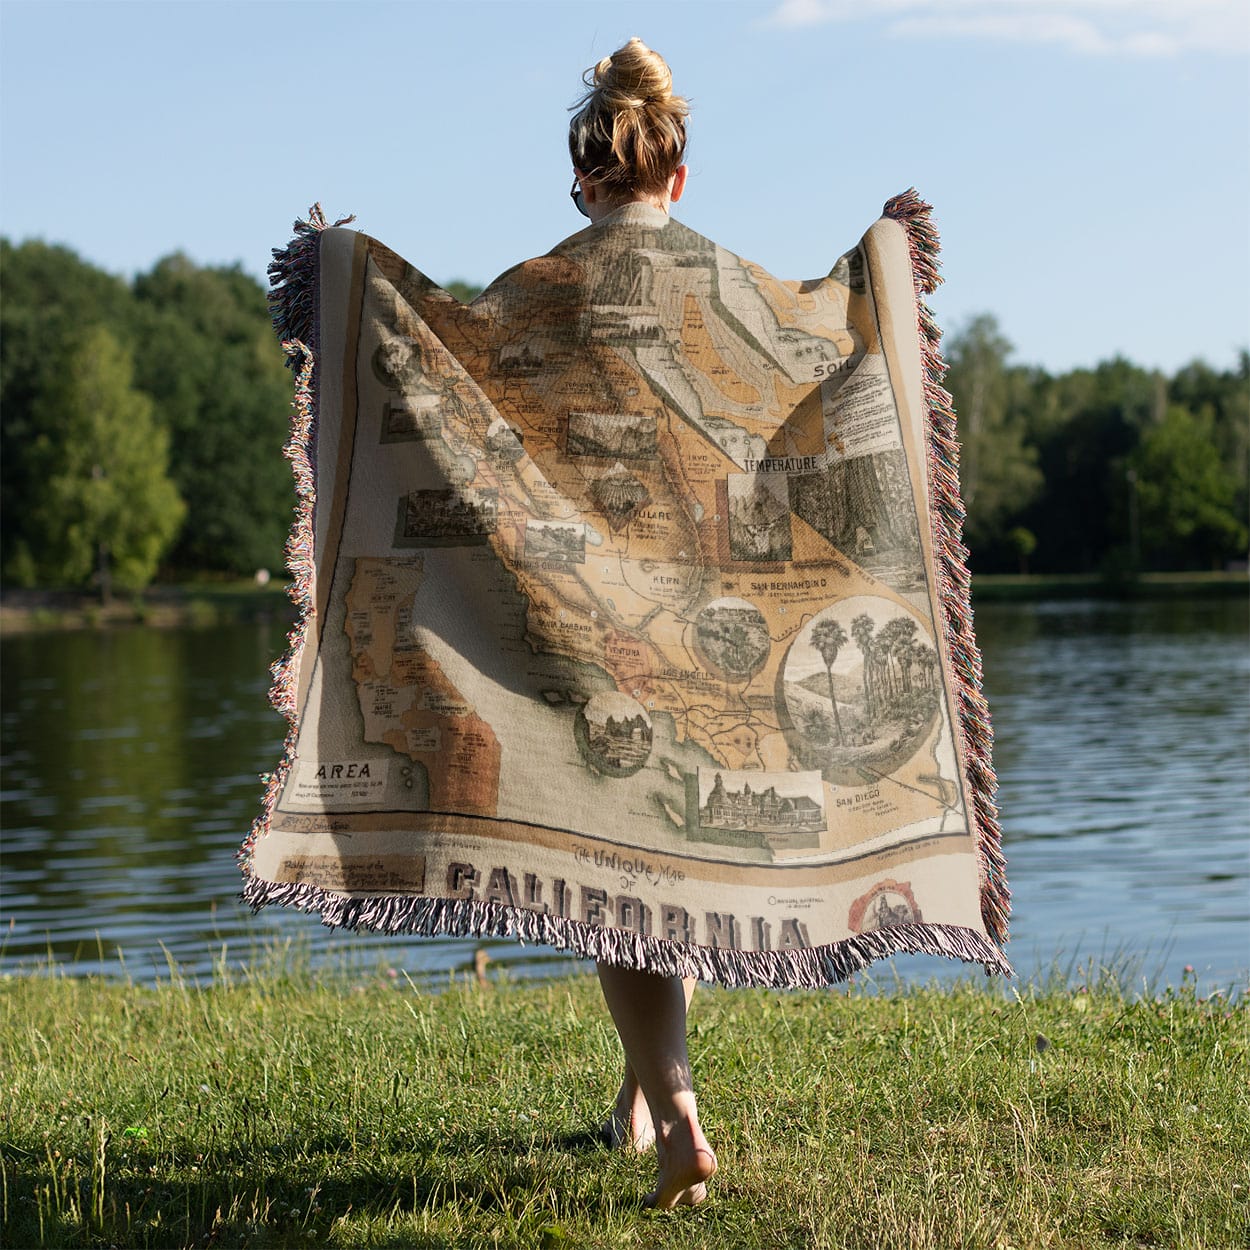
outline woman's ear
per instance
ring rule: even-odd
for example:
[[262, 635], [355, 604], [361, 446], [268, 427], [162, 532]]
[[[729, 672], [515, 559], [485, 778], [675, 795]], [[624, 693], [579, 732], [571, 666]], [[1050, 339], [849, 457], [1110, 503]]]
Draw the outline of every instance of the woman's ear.
[[670, 202], [677, 202], [681, 198], [686, 182], [688, 171], [688, 165], [683, 164], [678, 167], [673, 176], [670, 188], [669, 196]]
[[581, 187], [583, 202], [588, 205], [595, 203], [597, 198], [595, 181], [574, 166], [574, 173], [578, 180]]

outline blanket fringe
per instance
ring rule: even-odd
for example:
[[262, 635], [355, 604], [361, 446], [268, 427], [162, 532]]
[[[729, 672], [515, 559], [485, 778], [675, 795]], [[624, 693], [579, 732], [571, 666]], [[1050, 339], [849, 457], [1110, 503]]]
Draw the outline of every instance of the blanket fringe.
[[986, 929], [999, 944], [1007, 942], [1010, 904], [995, 794], [998, 782], [992, 764], [993, 730], [982, 688], [981, 655], [974, 638], [968, 551], [961, 539], [965, 513], [959, 486], [959, 450], [952, 396], [940, 385], [947, 369], [940, 350], [941, 332], [923, 298], [943, 282], [938, 270], [940, 245], [930, 206], [912, 188], [886, 202], [882, 213], [903, 225], [907, 235], [915, 288], [929, 435], [928, 471], [934, 507], [932, 511], [939, 598], [945, 618], [945, 632], [958, 687], [956, 694], [964, 759], [971, 787], [981, 885], [981, 910]]
[[[310, 207], [308, 220], [296, 220], [293, 240], [283, 249], [273, 249], [273, 260], [268, 269], [272, 289], [268, 297], [273, 323], [287, 357], [287, 366], [296, 371], [290, 436], [282, 452], [291, 461], [297, 500], [294, 519], [285, 547], [286, 565], [292, 577], [287, 592], [297, 607], [297, 617], [288, 635], [286, 652], [271, 667], [270, 703], [289, 721], [282, 757], [274, 772], [261, 775], [263, 789], [261, 809], [237, 855], [244, 874], [249, 874], [256, 839], [269, 827], [272, 812], [296, 758], [296, 740], [298, 668], [305, 639], [315, 614], [314, 595], [315, 562], [314, 543], [316, 402], [314, 376], [318, 337], [318, 237], [329, 225], [319, 203]], [[355, 221], [354, 215], [336, 219], [335, 228]]]
[[930, 954], [983, 965], [986, 974], [1012, 975], [1011, 967], [996, 946], [975, 931], [959, 926], [917, 924], [890, 926], [817, 948], [748, 951], [693, 945], [484, 901], [408, 896], [358, 897], [334, 893], [304, 883], [275, 883], [249, 877], [242, 897], [255, 909], [276, 903], [318, 913], [325, 926], [400, 935], [510, 938], [549, 946], [582, 957], [666, 976], [692, 977], [730, 987], [817, 988], [845, 980], [877, 959], [904, 953]]
[[[330, 226], [319, 203], [310, 207], [308, 219], [297, 219], [293, 224], [294, 235], [287, 247], [271, 249], [273, 258], [267, 269], [271, 288], [268, 299], [272, 320], [280, 342], [299, 341], [308, 345], [315, 352], [317, 347], [318, 299], [317, 269], [319, 234]], [[355, 221], [353, 214], [332, 222], [335, 228]], [[297, 368], [296, 360], [288, 359], [288, 367]]]

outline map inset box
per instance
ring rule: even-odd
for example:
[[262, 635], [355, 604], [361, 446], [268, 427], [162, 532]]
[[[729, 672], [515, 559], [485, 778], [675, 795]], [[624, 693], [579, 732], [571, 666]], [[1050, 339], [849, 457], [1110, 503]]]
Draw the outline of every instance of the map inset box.
[[549, 564], [585, 564], [585, 525], [581, 523], [535, 520], [528, 520], [526, 526], [524, 545], [524, 558], [528, 561]]
[[496, 373], [530, 376], [541, 372], [544, 364], [544, 347], [539, 341], [533, 341], [520, 344], [508, 343], [500, 347], [496, 361]]
[[383, 405], [380, 442], [385, 443], [423, 441], [438, 437], [441, 418], [438, 396], [423, 396], [418, 398], [404, 398], [396, 402], [390, 399]]
[[567, 452], [571, 456], [580, 456], [642, 460], [655, 458], [658, 448], [658, 422], [654, 414], [608, 414], [585, 412], [569, 412]]
[[728, 516], [728, 563], [765, 564], [789, 561], [792, 557], [791, 515], [789, 498], [788, 477], [784, 472], [729, 474], [725, 484], [724, 508]]
[[628, 696], [617, 692], [602, 692], [592, 697], [577, 714], [574, 725], [575, 741], [584, 758], [598, 771], [611, 777], [627, 777], [639, 771], [645, 764], [650, 754], [653, 740], [653, 729], [650, 717], [640, 704]]
[[483, 543], [496, 531], [498, 510], [498, 491], [494, 489], [419, 489], [400, 497], [394, 546], [401, 547], [470, 545]]
[[695, 643], [700, 655], [713, 670], [734, 680], [747, 680], [761, 668], [767, 659], [771, 645], [767, 622], [759, 609], [747, 601], [733, 597], [723, 597], [708, 603], [697, 615], [695, 627]]
[[816, 849], [820, 844], [820, 834], [826, 830], [825, 794], [820, 773], [815, 771], [770, 773], [760, 771], [698, 768], [697, 783], [688, 787], [688, 800], [697, 806], [689, 825], [693, 839], [727, 845], [758, 846], [771, 852]]
[[794, 477], [789, 485], [793, 511], [833, 545], [876, 578], [902, 594], [924, 587], [923, 560], [917, 515], [904, 451], [900, 447], [837, 460], [819, 473]]
[[639, 510], [650, 502], [650, 492], [644, 483], [618, 460], [611, 470], [591, 484], [590, 492], [600, 510], [605, 514], [613, 531], [623, 528]]
[[524, 457], [525, 452], [519, 431], [497, 417], [487, 429], [484, 444], [487, 457], [498, 464], [514, 464]]

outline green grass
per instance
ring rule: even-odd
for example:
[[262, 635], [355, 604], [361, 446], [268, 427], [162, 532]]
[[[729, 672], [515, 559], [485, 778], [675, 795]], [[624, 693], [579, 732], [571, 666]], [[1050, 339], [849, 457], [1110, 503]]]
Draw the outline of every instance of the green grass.
[[607, 1107], [619, 1076], [616, 1042], [593, 979], [462, 987], [431, 994], [385, 976], [267, 972], [196, 988], [175, 981], [157, 988], [41, 975], [0, 981], [0, 1117], [4, 1246], [601, 1247], [1245, 1247], [1250, 1213], [1250, 1072], [1246, 1000], [1199, 999], [1192, 984], [1136, 1000], [1114, 984], [1024, 990], [1014, 997], [986, 985], [878, 993], [698, 992], [691, 1014], [691, 1045], [705, 1126], [722, 1163], [705, 1207], [660, 1215], [639, 1209], [655, 1164], [607, 1151], [586, 1139]]

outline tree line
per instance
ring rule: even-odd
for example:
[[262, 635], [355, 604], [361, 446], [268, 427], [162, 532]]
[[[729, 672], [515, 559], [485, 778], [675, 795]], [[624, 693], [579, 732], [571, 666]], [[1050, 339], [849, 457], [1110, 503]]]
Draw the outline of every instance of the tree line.
[[279, 566], [293, 508], [290, 469], [280, 454], [288, 429], [291, 383], [272, 332], [263, 288], [239, 268], [199, 267], [180, 254], [168, 257], [130, 283], [106, 273], [62, 247], [0, 240], [0, 412], [0, 577], [8, 585], [142, 588], [161, 570], [174, 575], [200, 569], [241, 575]]
[[1138, 572], [1217, 569], [1246, 557], [1250, 486], [1250, 353], [1242, 349], [1235, 369], [1221, 371], [1195, 360], [1169, 377], [1120, 358], [1057, 375], [1011, 361], [1013, 350], [992, 316], [982, 314], [946, 341], [948, 373], [944, 383], [955, 399], [961, 442], [961, 487], [968, 513], [964, 536], [971, 550], [973, 571], [1072, 572], [1124, 576]]
[[[242, 575], [280, 567], [293, 504], [290, 471], [279, 452], [287, 437], [292, 383], [271, 330], [264, 288], [239, 267], [205, 267], [173, 254], [129, 282], [94, 267], [65, 247], [0, 239], [0, 577], [6, 585], [140, 589], [157, 576]], [[946, 342], [963, 447], [961, 471], [975, 571], [1125, 572], [1214, 568], [1246, 555], [1250, 468], [1250, 354], [1224, 372], [1196, 361], [1169, 377], [1119, 359], [1057, 375], [1011, 361], [1012, 349], [991, 316], [978, 317]], [[468, 299], [477, 289], [454, 282], [453, 293]]]

